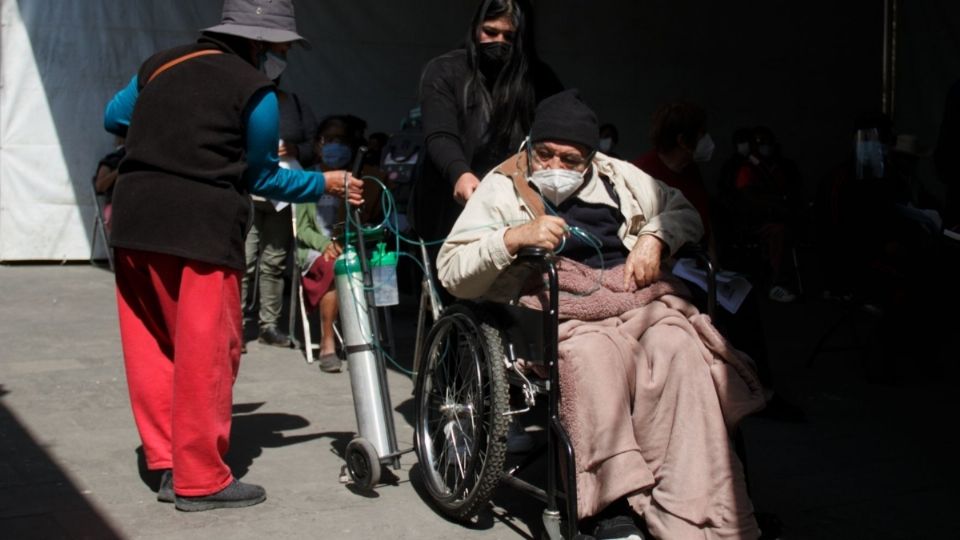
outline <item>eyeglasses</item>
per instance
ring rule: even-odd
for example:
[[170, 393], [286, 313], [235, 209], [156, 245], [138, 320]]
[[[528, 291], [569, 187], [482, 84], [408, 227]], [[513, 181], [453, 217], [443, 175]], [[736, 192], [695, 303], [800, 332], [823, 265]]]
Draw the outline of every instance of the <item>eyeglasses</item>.
[[534, 144], [532, 147], [532, 153], [539, 165], [544, 166], [555, 157], [559, 159], [564, 168], [580, 171], [585, 170], [589, 162], [589, 156], [584, 156], [580, 153], [569, 152], [561, 153], [557, 153], [543, 144]]

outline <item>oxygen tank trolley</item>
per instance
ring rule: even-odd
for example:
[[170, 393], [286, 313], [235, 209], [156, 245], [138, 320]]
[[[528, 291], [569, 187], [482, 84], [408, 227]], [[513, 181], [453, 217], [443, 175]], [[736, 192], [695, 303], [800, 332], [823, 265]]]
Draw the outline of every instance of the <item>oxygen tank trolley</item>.
[[[354, 485], [361, 490], [371, 490], [379, 483], [383, 466], [388, 465], [400, 469], [400, 455], [412, 452], [413, 447], [399, 451], [398, 447], [383, 350], [379, 342], [380, 336], [372, 275], [365, 245], [359, 208], [353, 207], [350, 211], [356, 226], [355, 249], [347, 235], [343, 252], [335, 263], [335, 279], [344, 351], [346, 355], [359, 434], [349, 442], [344, 453], [345, 467]], [[352, 173], [355, 178], [360, 178], [366, 147], [361, 147], [356, 154]], [[378, 255], [384, 258], [382, 250]]]

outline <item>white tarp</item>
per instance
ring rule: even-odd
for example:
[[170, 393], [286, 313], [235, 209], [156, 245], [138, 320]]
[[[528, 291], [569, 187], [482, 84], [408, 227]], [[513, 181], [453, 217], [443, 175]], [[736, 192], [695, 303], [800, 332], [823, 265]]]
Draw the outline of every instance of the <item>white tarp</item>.
[[103, 108], [107, 98], [129, 79], [139, 62], [158, 45], [175, 43], [190, 38], [198, 21], [218, 17], [219, 5], [198, 9], [193, 2], [61, 1], [2, 0], [2, 53], [0, 97], [0, 260], [58, 260], [81, 259], [89, 257], [92, 218], [91, 179], [96, 162], [110, 148], [111, 140], [102, 127]]

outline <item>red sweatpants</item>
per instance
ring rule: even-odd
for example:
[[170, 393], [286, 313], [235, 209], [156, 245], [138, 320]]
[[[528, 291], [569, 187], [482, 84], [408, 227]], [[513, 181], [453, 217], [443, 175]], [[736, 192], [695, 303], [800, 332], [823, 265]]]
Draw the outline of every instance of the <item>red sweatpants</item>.
[[202, 496], [220, 491], [232, 481], [232, 473], [223, 458], [228, 450], [232, 408], [232, 387], [238, 371], [242, 338], [240, 287], [241, 271], [170, 255], [117, 248], [115, 266], [120, 330], [128, 385], [134, 418], [143, 444], [148, 468], [152, 470], [173, 468], [175, 493], [184, 496]]

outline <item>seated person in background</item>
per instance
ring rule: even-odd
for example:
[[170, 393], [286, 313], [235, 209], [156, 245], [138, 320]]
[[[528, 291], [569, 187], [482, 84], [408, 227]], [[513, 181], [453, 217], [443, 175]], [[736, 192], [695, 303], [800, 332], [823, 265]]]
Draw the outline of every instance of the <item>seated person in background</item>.
[[947, 318], [936, 315], [950, 283], [955, 282], [955, 269], [944, 263], [938, 250], [939, 231], [916, 219], [919, 210], [907, 213], [915, 183], [913, 172], [917, 158], [902, 137], [898, 137], [894, 124], [886, 114], [875, 112], [858, 116], [851, 135], [851, 146], [848, 156], [821, 185], [818, 199], [817, 228], [825, 259], [831, 262], [830, 271], [825, 274], [824, 297], [851, 301], [866, 308], [880, 319], [877, 344], [877, 371], [871, 377], [891, 377], [895, 371], [887, 368], [906, 359], [936, 358], [943, 343], [942, 336], [952, 331]]
[[114, 185], [119, 174], [119, 164], [126, 153], [123, 143], [123, 138], [118, 136], [115, 139], [116, 146], [114, 150], [107, 154], [99, 161], [96, 172], [93, 179], [94, 189], [95, 193], [104, 195], [105, 202], [103, 210], [103, 226], [108, 235], [111, 229], [112, 205], [112, 197]]
[[336, 215], [336, 201], [332, 204], [321, 206], [313, 202], [296, 206], [297, 233], [296, 238], [297, 251], [296, 256], [297, 264], [301, 274], [305, 305], [310, 312], [319, 309], [321, 325], [321, 339], [319, 355], [319, 368], [325, 372], [339, 372], [341, 368], [341, 361], [337, 354], [333, 324], [338, 316], [338, 303], [334, 283], [334, 264], [336, 259], [342, 252], [342, 245], [331, 237], [332, 216]]
[[383, 151], [389, 140], [389, 134], [382, 132], [375, 132], [368, 135], [366, 143], [368, 152], [365, 158], [365, 163], [375, 167], [382, 167]]
[[[597, 152], [598, 128], [595, 114], [572, 89], [545, 99], [537, 108], [527, 146], [486, 175], [455, 224], [438, 257], [438, 277], [451, 293], [464, 299], [487, 296], [500, 272], [510, 265], [521, 248], [531, 246], [557, 250], [561, 292], [559, 340], [562, 421], [575, 446], [579, 517], [596, 538], [643, 537], [635, 519], [641, 515], [656, 538], [757, 538], [759, 534], [740, 464], [728, 436], [741, 417], [763, 407], [762, 391], [746, 356], [732, 348], [684, 297], [684, 286], [661, 278], [660, 264], [683, 244], [699, 240], [703, 229], [697, 212], [679, 192], [659, 182], [628, 163]], [[542, 307], [539, 294], [523, 298], [524, 304]]]
[[[321, 337], [319, 356], [319, 368], [325, 372], [337, 372], [341, 370], [342, 362], [337, 354], [333, 325], [338, 316], [338, 304], [334, 284], [334, 262], [342, 252], [343, 246], [334, 236], [342, 236], [344, 232], [345, 210], [342, 199], [324, 194], [316, 203], [297, 205], [296, 212], [297, 234], [297, 263], [301, 273], [306, 305], [309, 310], [320, 309]], [[315, 169], [322, 172], [350, 168], [358, 146], [350, 119], [357, 117], [329, 116], [321, 120], [315, 142], [315, 153], [320, 159]], [[375, 182], [367, 182], [364, 186], [364, 204], [361, 208], [361, 218], [366, 223], [378, 216], [380, 189]], [[362, 170], [365, 176], [378, 176], [379, 169], [371, 165], [365, 165]]]
[[[749, 128], [742, 127], [736, 129], [732, 136], [732, 143], [734, 151], [722, 164], [718, 174], [716, 183], [718, 195], [721, 199], [729, 199], [731, 193], [735, 188], [735, 183], [738, 171], [743, 164], [746, 163], [753, 151], [752, 132]], [[718, 220], [723, 218], [717, 216]]]
[[952, 233], [960, 233], [960, 161], [957, 157], [960, 153], [960, 78], [949, 87], [945, 103], [934, 155], [934, 161], [938, 177], [945, 189], [944, 218], [944, 226]]
[[[363, 139], [358, 137], [358, 126], [365, 125], [365, 121], [353, 115], [332, 115], [323, 119], [319, 126], [315, 143], [316, 152], [320, 159], [314, 169], [323, 172], [342, 168], [348, 170], [352, 168], [354, 159]], [[371, 223], [382, 216], [380, 201], [381, 187], [374, 181], [364, 182], [363, 191], [364, 204], [360, 207], [362, 223]], [[328, 224], [342, 226], [345, 221], [345, 206], [340, 199], [325, 196], [317, 203], [321, 206], [335, 204], [335, 210]], [[384, 176], [378, 165], [365, 163], [361, 170], [361, 177], [374, 177], [381, 181]], [[334, 230], [334, 234], [339, 236], [342, 230]]]
[[634, 162], [637, 167], [651, 176], [682, 192], [699, 213], [703, 221], [708, 250], [712, 260], [716, 261], [716, 252], [712, 232], [709, 198], [698, 163], [705, 163], [711, 160], [715, 146], [711, 137], [706, 131], [706, 112], [696, 104], [684, 102], [662, 104], [653, 114], [651, 136], [654, 147]]
[[619, 132], [615, 125], [611, 123], [607, 123], [600, 126], [599, 131], [599, 136], [600, 136], [598, 149], [605, 154], [611, 157], [619, 159], [621, 157], [616, 153], [615, 149], [619, 141]]
[[[337, 355], [333, 327], [338, 312], [337, 295], [334, 289], [333, 263], [343, 250], [343, 246], [335, 237], [343, 236], [346, 218], [346, 211], [342, 200], [328, 195], [323, 195], [317, 202], [297, 206], [297, 264], [302, 275], [304, 302], [310, 311], [320, 308], [320, 369], [327, 372], [340, 372], [341, 360]], [[352, 167], [354, 155], [359, 145], [354, 135], [358, 118], [353, 116], [328, 116], [320, 122], [314, 146], [319, 161], [314, 168], [322, 172]], [[361, 221], [369, 223], [381, 215], [380, 200], [381, 187], [371, 181], [364, 184], [364, 203], [360, 208]], [[364, 165], [362, 171], [363, 176], [381, 177], [380, 169], [372, 165]]]
[[791, 254], [803, 222], [803, 205], [802, 182], [798, 168], [794, 162], [781, 156], [779, 145], [772, 131], [762, 126], [754, 129], [752, 153], [737, 172], [729, 204], [739, 222], [733, 226], [742, 235], [759, 240], [764, 250], [767, 265], [769, 288], [768, 295], [771, 300], [787, 303], [796, 300], [795, 290], [798, 285], [791, 276], [796, 274]]
[[[699, 164], [707, 162], [712, 158], [714, 144], [706, 129], [707, 114], [700, 106], [688, 102], [675, 102], [662, 105], [655, 111], [652, 120], [651, 137], [654, 147], [634, 163], [644, 172], [681, 192], [697, 210], [704, 225], [705, 232], [703, 241], [712, 262], [719, 267], [716, 232], [720, 224], [715, 224], [711, 198], [704, 183]], [[761, 380], [766, 388], [772, 389], [773, 379], [769, 364], [764, 330], [756, 293], [751, 293], [734, 315], [721, 308], [716, 309], [714, 324], [721, 328], [726, 336], [754, 360]], [[706, 292], [694, 287], [691, 292], [698, 302], [706, 303]], [[781, 407], [782, 401], [777, 399], [775, 409], [767, 409], [767, 412], [793, 410], [792, 406]], [[788, 417], [798, 418], [799, 410]]]

